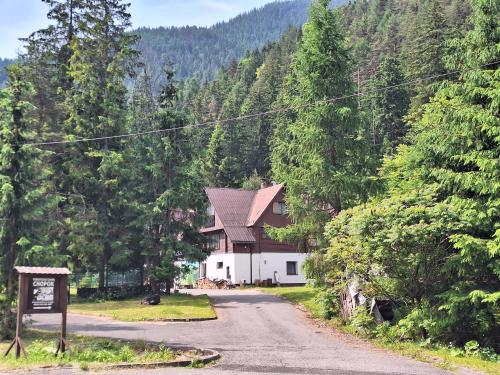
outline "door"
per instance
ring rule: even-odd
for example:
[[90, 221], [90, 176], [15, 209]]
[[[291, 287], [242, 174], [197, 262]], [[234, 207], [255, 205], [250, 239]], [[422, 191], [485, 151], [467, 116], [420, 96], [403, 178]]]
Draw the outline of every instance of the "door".
[[206, 263], [201, 263], [200, 266], [199, 270], [200, 274], [199, 277], [202, 278], [206, 278]]

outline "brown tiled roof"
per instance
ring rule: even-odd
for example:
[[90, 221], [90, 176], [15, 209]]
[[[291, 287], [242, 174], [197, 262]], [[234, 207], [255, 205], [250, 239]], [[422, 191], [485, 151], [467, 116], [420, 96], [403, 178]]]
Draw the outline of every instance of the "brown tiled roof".
[[58, 275], [64, 275], [71, 274], [71, 273], [67, 268], [63, 268], [41, 267], [34, 267], [16, 266], [15, 268], [18, 273], [23, 274], [37, 274]]
[[[252, 232], [248, 227], [254, 225], [272, 201], [278, 192], [282, 189], [283, 185], [276, 185], [271, 187], [258, 190], [230, 189], [231, 188], [206, 188], [205, 190], [208, 197], [222, 223], [226, 233], [233, 243], [248, 243], [257, 242]], [[215, 228], [204, 228], [202, 232], [212, 230]]]

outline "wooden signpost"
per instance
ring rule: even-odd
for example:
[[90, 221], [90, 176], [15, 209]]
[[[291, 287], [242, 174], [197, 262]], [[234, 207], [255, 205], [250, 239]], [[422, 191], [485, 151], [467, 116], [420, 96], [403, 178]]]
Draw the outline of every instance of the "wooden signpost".
[[4, 355], [7, 356], [11, 349], [15, 346], [16, 354], [16, 358], [20, 357], [21, 351], [26, 357], [26, 352], [21, 337], [23, 314], [56, 313], [62, 313], [62, 324], [61, 333], [56, 352], [56, 356], [59, 352], [64, 353], [67, 347], [66, 336], [67, 300], [67, 281], [70, 271], [66, 268], [34, 267], [15, 267], [19, 277], [18, 307], [17, 314], [16, 334], [15, 338]]

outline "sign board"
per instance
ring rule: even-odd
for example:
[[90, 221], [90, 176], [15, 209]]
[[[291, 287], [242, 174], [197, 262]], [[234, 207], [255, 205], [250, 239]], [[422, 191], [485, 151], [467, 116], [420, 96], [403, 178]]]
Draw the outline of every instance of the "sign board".
[[55, 313], [62, 313], [62, 326], [61, 335], [56, 353], [65, 351], [66, 347], [66, 326], [67, 304], [68, 299], [67, 292], [67, 278], [70, 273], [68, 269], [64, 268], [34, 267], [15, 267], [19, 275], [19, 286], [16, 337], [5, 354], [6, 356], [15, 345], [16, 347], [16, 357], [20, 356], [21, 351], [25, 354], [24, 346], [21, 339], [22, 321], [24, 314]]
[[30, 289], [32, 293], [30, 300], [30, 305], [31, 309], [35, 310], [52, 310], [54, 306], [54, 300], [55, 278], [32, 278], [32, 285]]
[[[62, 288], [62, 277], [58, 275], [27, 275], [26, 280], [28, 285], [26, 305], [25, 306], [25, 314], [48, 313], [62, 313], [63, 307], [62, 299], [67, 299], [66, 294], [67, 293], [66, 288]], [[60, 295], [64, 292], [64, 296]]]

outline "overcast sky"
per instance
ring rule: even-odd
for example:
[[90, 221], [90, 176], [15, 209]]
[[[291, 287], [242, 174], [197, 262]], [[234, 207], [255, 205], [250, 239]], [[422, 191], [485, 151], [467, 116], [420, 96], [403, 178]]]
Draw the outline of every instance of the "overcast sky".
[[[273, 1], [274, 0], [128, 0], [131, 4], [132, 21], [134, 27], [145, 26], [173, 26], [191, 25], [208, 26], [220, 21], [227, 20], [243, 12]], [[40, 0], [0, 0], [0, 57], [14, 57], [20, 45], [18, 38], [28, 36], [31, 32], [47, 25], [46, 15], [48, 7]]]

